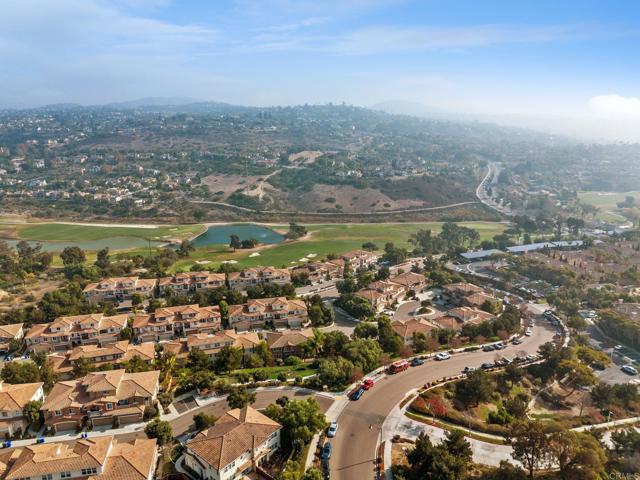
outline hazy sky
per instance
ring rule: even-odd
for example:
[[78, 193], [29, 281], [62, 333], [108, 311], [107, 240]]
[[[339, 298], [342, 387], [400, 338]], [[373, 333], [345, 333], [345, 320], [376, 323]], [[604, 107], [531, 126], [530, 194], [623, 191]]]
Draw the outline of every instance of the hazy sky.
[[417, 102], [444, 110], [474, 114], [486, 114], [526, 124], [569, 128], [565, 119], [572, 118], [570, 128], [583, 129], [594, 135], [636, 138], [640, 121], [640, 1], [544, 0], [445, 0], [234, 0], [0, 0], [0, 106], [22, 107], [61, 102], [92, 104], [155, 96], [184, 96], [242, 104], [259, 105], [342, 102], [365, 106], [391, 100]]

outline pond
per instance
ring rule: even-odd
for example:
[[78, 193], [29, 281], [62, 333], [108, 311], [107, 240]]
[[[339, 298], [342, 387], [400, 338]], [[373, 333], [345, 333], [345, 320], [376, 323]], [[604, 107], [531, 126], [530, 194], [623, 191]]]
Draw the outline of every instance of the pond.
[[230, 225], [218, 225], [210, 226], [206, 232], [194, 239], [194, 246], [200, 247], [217, 244], [229, 244], [231, 235], [235, 234], [242, 240], [246, 240], [254, 238], [263, 244], [274, 244], [284, 242], [284, 236], [265, 226], [254, 224], [234, 224]]

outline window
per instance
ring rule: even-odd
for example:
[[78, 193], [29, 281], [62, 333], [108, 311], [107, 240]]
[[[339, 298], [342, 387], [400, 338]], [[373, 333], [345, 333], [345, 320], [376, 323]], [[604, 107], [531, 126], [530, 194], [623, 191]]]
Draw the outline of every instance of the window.
[[71, 472], [61, 472], [60, 477], [63, 479], [72, 477], [71, 476]]
[[53, 478], [52, 474], [45, 474], [47, 475], [42, 475], [42, 480], [52, 480]]
[[113, 408], [113, 404], [111, 403], [106, 403], [106, 409], [108, 410], [112, 410]]
[[55, 412], [55, 416], [61, 416], [62, 414], [63, 413], [59, 410], [56, 410]]
[[84, 477], [84, 475], [96, 474], [97, 473], [97, 469], [95, 467], [93, 468], [82, 469], [81, 471], [81, 473]]

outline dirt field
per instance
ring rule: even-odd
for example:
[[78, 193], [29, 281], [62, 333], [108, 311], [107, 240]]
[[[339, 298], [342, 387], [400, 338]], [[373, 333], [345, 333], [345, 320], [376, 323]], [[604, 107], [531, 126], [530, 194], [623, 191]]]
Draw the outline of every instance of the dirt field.
[[296, 203], [302, 210], [309, 211], [316, 211], [322, 209], [336, 210], [336, 204], [343, 207], [339, 210], [348, 213], [359, 212], [394, 210], [422, 206], [422, 202], [418, 200], [403, 200], [395, 201], [378, 190], [369, 188], [364, 189], [360, 189], [350, 186], [334, 186], [330, 185], [316, 184], [312, 190], [305, 196], [296, 198]]
[[234, 192], [239, 189], [244, 189], [248, 187], [250, 191], [259, 185], [264, 177], [262, 176], [252, 176], [232, 175], [211, 175], [203, 178], [202, 183], [206, 185], [211, 193], [224, 192], [216, 201], [224, 201]]
[[324, 152], [318, 151], [303, 151], [294, 154], [290, 154], [288, 158], [289, 162], [293, 163], [304, 164], [312, 164], [316, 159], [324, 154]]

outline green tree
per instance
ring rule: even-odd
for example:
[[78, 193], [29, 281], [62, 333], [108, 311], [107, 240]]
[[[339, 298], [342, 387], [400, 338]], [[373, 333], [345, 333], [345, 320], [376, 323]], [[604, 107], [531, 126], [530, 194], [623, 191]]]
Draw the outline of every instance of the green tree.
[[109, 247], [105, 247], [98, 251], [96, 259], [95, 264], [98, 268], [105, 269], [109, 268], [110, 262]]
[[201, 412], [193, 416], [194, 423], [197, 431], [201, 431], [210, 427], [215, 424], [216, 420], [217, 420], [215, 416], [207, 414], [203, 412]]
[[12, 384], [35, 383], [41, 381], [40, 370], [36, 363], [29, 361], [23, 362], [7, 362], [0, 373], [0, 377], [7, 383]]
[[397, 355], [399, 354], [404, 345], [402, 338], [393, 330], [390, 319], [386, 316], [380, 316], [378, 320], [378, 341], [384, 352]]
[[481, 370], [477, 370], [470, 373], [466, 377], [455, 384], [455, 397], [460, 403], [466, 407], [475, 406], [490, 399], [492, 394], [495, 390], [495, 383], [487, 373]]
[[127, 373], [145, 372], [151, 370], [151, 366], [148, 361], [143, 360], [139, 355], [135, 355], [125, 363], [125, 369]]
[[239, 386], [237, 387], [232, 387], [227, 397], [227, 402], [229, 406], [233, 409], [239, 408], [243, 408], [254, 403], [256, 399], [256, 393], [249, 391], [243, 386]]
[[342, 355], [353, 363], [353, 365], [359, 367], [364, 372], [370, 372], [379, 366], [379, 361], [380, 357], [383, 352], [378, 342], [372, 339], [357, 339], [348, 343], [343, 350]]
[[311, 467], [304, 473], [301, 479], [302, 480], [323, 480], [324, 478], [322, 471], [314, 467]]
[[523, 465], [529, 473], [529, 478], [533, 480], [535, 471], [544, 467], [549, 463], [549, 439], [546, 433], [542, 422], [538, 421], [525, 420], [512, 426], [510, 433], [510, 442], [512, 446], [512, 457]]
[[224, 346], [216, 355], [213, 363], [214, 369], [218, 372], [229, 372], [241, 367], [243, 356], [243, 349], [229, 346]]
[[167, 444], [171, 442], [173, 438], [173, 434], [171, 425], [169, 422], [161, 420], [157, 418], [152, 421], [146, 425], [145, 430], [144, 430], [148, 438], [156, 438], [158, 445], [162, 446]]
[[83, 357], [79, 357], [74, 363], [73, 368], [73, 372], [74, 378], [78, 378], [86, 376], [89, 373], [95, 371], [95, 366], [94, 362], [89, 359]]
[[341, 357], [338, 357], [334, 359], [325, 359], [321, 360], [318, 371], [318, 377], [322, 384], [334, 388], [347, 386], [351, 381], [354, 369], [353, 363], [346, 359]]
[[86, 256], [83, 250], [76, 246], [72, 246], [70, 247], [65, 247], [60, 254], [60, 258], [61, 258], [65, 267], [81, 265], [86, 261]]
[[559, 467], [561, 478], [566, 480], [595, 479], [601, 478], [607, 459], [606, 454], [597, 439], [588, 433], [582, 433], [565, 430], [552, 433], [549, 437], [549, 455], [552, 464]]
[[267, 407], [265, 414], [283, 426], [283, 442], [285, 445], [294, 446], [294, 442], [297, 441], [304, 445], [309, 443], [314, 435], [324, 429], [327, 425], [325, 417], [321, 410], [319, 405], [315, 398], [309, 398], [305, 400], [290, 400], [283, 406], [272, 404]]
[[231, 249], [232, 248], [234, 252], [238, 249], [242, 247], [242, 244], [240, 239], [238, 235], [232, 234], [230, 237], [230, 241], [229, 245]]
[[23, 408], [23, 415], [29, 425], [38, 428], [42, 421], [42, 413], [40, 409], [42, 405], [42, 400], [33, 400], [28, 402], [27, 402]]
[[356, 338], [376, 338], [378, 334], [378, 328], [376, 324], [372, 322], [359, 322], [356, 326], [352, 335]]
[[194, 371], [206, 370], [210, 370], [212, 365], [211, 358], [201, 349], [196, 347], [191, 350], [188, 355], [187, 360], [187, 367]]

